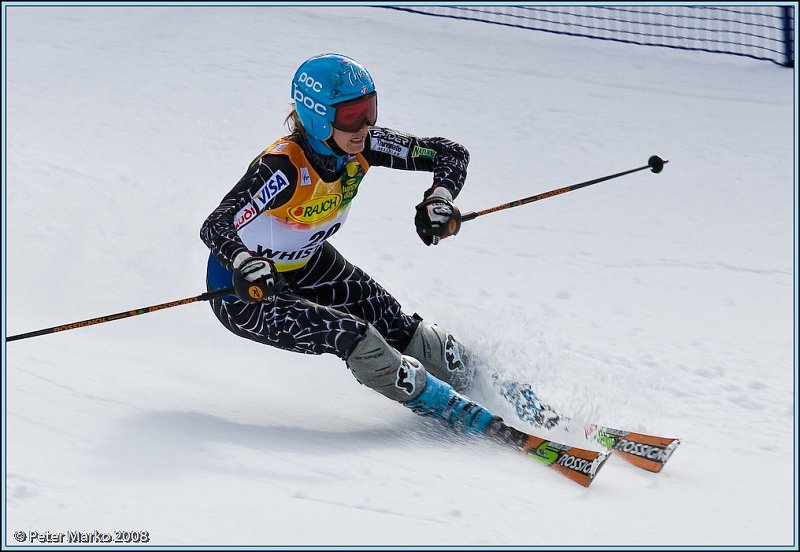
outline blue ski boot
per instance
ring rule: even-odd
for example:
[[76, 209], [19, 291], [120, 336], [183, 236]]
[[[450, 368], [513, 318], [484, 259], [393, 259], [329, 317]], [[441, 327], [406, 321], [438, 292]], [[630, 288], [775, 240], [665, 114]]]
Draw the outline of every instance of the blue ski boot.
[[416, 413], [425, 416], [431, 416], [443, 421], [458, 432], [484, 434], [489, 432], [493, 422], [502, 422], [501, 418], [492, 414], [482, 406], [477, 404], [455, 391], [453, 387], [427, 372], [425, 386], [421, 394], [412, 400], [402, 403]]

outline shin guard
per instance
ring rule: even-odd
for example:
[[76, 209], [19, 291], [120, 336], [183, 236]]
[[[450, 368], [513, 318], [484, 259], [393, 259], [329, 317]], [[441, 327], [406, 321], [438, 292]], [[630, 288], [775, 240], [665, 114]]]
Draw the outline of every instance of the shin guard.
[[416, 398], [422, 391], [425, 384], [425, 368], [414, 358], [401, 355], [397, 350], [387, 343], [383, 336], [369, 323], [364, 336], [347, 358], [346, 362], [352, 373], [360, 383], [375, 390], [393, 400], [403, 402]]
[[467, 389], [472, 382], [474, 374], [474, 368], [470, 363], [469, 355], [464, 346], [457, 341], [451, 334], [434, 325], [429, 324], [415, 315], [419, 320], [417, 328], [403, 354], [415, 358], [421, 362], [427, 372], [448, 383], [459, 392]]

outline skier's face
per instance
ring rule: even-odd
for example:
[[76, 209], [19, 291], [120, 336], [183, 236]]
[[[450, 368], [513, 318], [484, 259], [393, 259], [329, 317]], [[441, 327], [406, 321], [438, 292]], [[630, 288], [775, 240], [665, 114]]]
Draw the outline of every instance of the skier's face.
[[369, 127], [365, 122], [360, 129], [354, 132], [348, 132], [333, 128], [333, 133], [332, 138], [338, 147], [349, 154], [356, 154], [363, 151], [365, 144], [365, 139], [368, 133]]

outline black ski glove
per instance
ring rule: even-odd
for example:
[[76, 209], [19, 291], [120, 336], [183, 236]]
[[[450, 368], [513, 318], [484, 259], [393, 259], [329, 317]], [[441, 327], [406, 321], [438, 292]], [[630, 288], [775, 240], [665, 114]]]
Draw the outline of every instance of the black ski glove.
[[285, 280], [269, 259], [254, 255], [249, 252], [241, 252], [234, 258], [233, 284], [236, 295], [241, 301], [252, 303], [269, 298], [280, 293], [285, 286]]
[[418, 235], [426, 245], [436, 245], [442, 239], [458, 233], [461, 223], [461, 212], [453, 202], [451, 192], [445, 187], [438, 187], [416, 207], [415, 225]]

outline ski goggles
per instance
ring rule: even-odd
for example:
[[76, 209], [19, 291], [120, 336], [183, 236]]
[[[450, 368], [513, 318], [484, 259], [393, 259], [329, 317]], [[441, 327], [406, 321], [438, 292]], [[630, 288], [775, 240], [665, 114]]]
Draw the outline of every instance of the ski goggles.
[[336, 129], [347, 132], [355, 132], [361, 129], [365, 124], [369, 126], [375, 126], [377, 119], [377, 92], [372, 92], [364, 96], [334, 105], [335, 113], [332, 125]]

